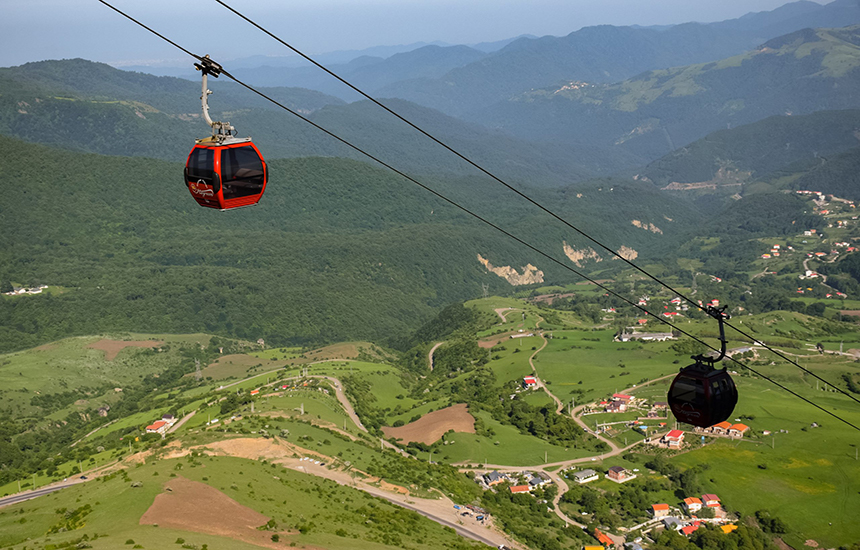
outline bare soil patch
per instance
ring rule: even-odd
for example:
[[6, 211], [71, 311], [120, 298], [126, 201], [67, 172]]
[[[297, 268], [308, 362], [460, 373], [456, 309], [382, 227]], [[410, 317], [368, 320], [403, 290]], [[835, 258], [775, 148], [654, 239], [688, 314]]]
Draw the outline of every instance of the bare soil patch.
[[283, 544], [271, 542], [271, 532], [257, 530], [258, 527], [266, 524], [270, 518], [240, 504], [223, 493], [203, 483], [188, 480], [182, 477], [177, 477], [164, 485], [169, 491], [157, 495], [152, 505], [140, 519], [140, 525], [156, 525], [169, 528], [226, 537], [268, 548], [283, 548]]
[[104, 352], [106, 361], [111, 361], [117, 356], [119, 352], [128, 347], [149, 348], [161, 346], [165, 342], [157, 341], [124, 341], [103, 339], [86, 346], [88, 348], [100, 350]]
[[860, 316], [860, 310], [840, 310], [840, 314], [847, 316]]
[[487, 349], [491, 348], [500, 343], [509, 339], [513, 335], [518, 333], [515, 331], [505, 333], [496, 335], [479, 340], [478, 343], [479, 347]]
[[[202, 369], [201, 372], [204, 377], [210, 377], [214, 380], [220, 380], [232, 377], [240, 378], [245, 376], [249, 368], [260, 365], [265, 369], [270, 368], [276, 368], [284, 363], [277, 364], [273, 361], [267, 359], [263, 359], [245, 354], [231, 354], [220, 357], [214, 362]], [[193, 373], [185, 376], [193, 376]]]
[[440, 439], [443, 434], [450, 430], [463, 433], [475, 433], [474, 425], [475, 421], [474, 417], [468, 412], [466, 404], [458, 404], [428, 414], [416, 421], [397, 428], [383, 426], [382, 430], [387, 437], [393, 437], [408, 443], [414, 441], [429, 445]]
[[536, 304], [540, 303], [544, 303], [551, 306], [554, 301], [559, 299], [563, 299], [576, 296], [576, 294], [571, 292], [572, 293], [563, 293], [547, 294], [535, 296], [527, 299], [530, 303]]

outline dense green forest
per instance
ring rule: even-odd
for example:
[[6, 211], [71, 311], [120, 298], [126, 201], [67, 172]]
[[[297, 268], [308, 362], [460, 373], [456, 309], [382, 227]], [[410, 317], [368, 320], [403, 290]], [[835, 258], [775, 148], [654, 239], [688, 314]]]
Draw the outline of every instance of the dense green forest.
[[858, 144], [856, 130], [860, 124], [860, 111], [854, 110], [822, 111], [800, 116], [776, 116], [732, 129], [720, 130], [675, 151], [648, 165], [641, 173], [662, 187], [672, 182], [704, 182], [715, 180], [719, 185], [719, 170], [749, 172], [748, 176], [740, 179], [759, 179], [796, 162], [840, 153]]
[[[539, 265], [548, 280], [569, 280], [574, 276], [395, 176], [352, 160], [311, 158], [271, 162], [271, 183], [260, 207], [223, 214], [196, 206], [181, 181], [181, 164], [137, 158], [120, 158], [61, 151], [2, 138], [5, 200], [0, 207], [0, 228], [4, 235], [0, 280], [20, 284], [43, 283], [64, 288], [64, 293], [0, 299], [3, 319], [0, 350], [18, 349], [65, 336], [110, 330], [205, 331], [277, 343], [333, 341], [356, 338], [385, 339], [405, 335], [445, 304], [479, 295], [483, 281], [495, 292], [507, 292], [513, 287], [478, 264], [479, 253], [496, 265]], [[627, 244], [646, 254], [673, 248], [695, 216], [686, 202], [666, 198], [647, 184], [597, 182], [573, 192], [552, 192], [542, 200], [556, 200], [559, 211], [617, 248]], [[563, 260], [562, 241], [578, 244], [575, 236], [480, 179], [429, 180], [445, 192]], [[663, 235], [645, 231], [629, 223], [633, 218], [664, 225]], [[670, 212], [675, 222], [659, 221]]]

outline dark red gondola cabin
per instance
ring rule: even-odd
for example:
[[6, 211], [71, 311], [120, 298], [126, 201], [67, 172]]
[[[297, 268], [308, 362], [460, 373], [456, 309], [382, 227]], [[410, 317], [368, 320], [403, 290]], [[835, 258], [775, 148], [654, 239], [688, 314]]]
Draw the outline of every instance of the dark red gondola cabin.
[[249, 139], [235, 139], [220, 144], [214, 141], [204, 140], [198, 142], [189, 154], [185, 170], [185, 180], [189, 190], [194, 198], [201, 206], [223, 210], [257, 204], [264, 192], [268, 180], [267, 166], [257, 147]]
[[673, 381], [668, 393], [668, 403], [678, 421], [701, 427], [709, 427], [724, 421], [730, 417], [738, 401], [738, 394], [735, 384], [725, 369], [716, 369], [705, 363], [697, 362], [696, 364], [683, 368]]

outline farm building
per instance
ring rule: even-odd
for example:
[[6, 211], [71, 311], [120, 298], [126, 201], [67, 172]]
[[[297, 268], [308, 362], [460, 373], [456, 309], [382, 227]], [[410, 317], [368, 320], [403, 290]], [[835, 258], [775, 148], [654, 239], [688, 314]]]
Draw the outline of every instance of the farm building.
[[741, 438], [749, 429], [749, 427], [743, 424], [739, 423], [731, 426], [728, 430], [728, 435], [731, 437], [737, 437]]
[[627, 471], [626, 469], [620, 466], [614, 466], [608, 469], [608, 473], [605, 476], [610, 479], [618, 482], [622, 482], [627, 481], [636, 477], [636, 476]]
[[582, 484], [599, 479], [598, 473], [592, 469], [587, 469], [580, 471], [573, 474], [574, 479], [577, 483]]
[[731, 427], [731, 423], [724, 421], [710, 427], [709, 429], [712, 433], [720, 435], [727, 435], [730, 427]]
[[527, 389], [537, 387], [538, 381], [537, 383], [537, 378], [533, 376], [527, 376], [523, 378], [522, 386]]

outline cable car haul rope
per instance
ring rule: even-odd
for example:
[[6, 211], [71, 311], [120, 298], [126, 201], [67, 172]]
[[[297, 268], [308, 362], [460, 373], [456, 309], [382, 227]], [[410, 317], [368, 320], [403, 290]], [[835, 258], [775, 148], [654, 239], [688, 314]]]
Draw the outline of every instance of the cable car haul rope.
[[[713, 364], [725, 358], [860, 432], [860, 427], [834, 413], [726, 354], [725, 324], [747, 338], [752, 337], [729, 323], [724, 309], [705, 308], [630, 261], [514, 187], [354, 86], [229, 6], [221, 0], [215, 1], [364, 96], [371, 101], [557, 220], [614, 255], [630, 266], [718, 320], [720, 328], [721, 349], [717, 349], [701, 339], [582, 273], [566, 263], [525, 241], [327, 129], [235, 77], [207, 56], [198, 56], [121, 11], [104, 0], [98, 1], [199, 61], [195, 66], [203, 73], [202, 102], [204, 117], [212, 130], [212, 136], [198, 140], [188, 157], [185, 170], [185, 182], [194, 199], [203, 206], [224, 210], [256, 204], [264, 192], [268, 178], [268, 168], [262, 156], [250, 138], [236, 138], [235, 130], [229, 123], [212, 121], [208, 114], [207, 76], [223, 74], [240, 85], [351, 148], [556, 264], [590, 282], [606, 292], [720, 354], [717, 358], [701, 355], [693, 357], [695, 363], [681, 370], [670, 387], [668, 399], [673, 412], [680, 421], [699, 426], [709, 426], [725, 420], [731, 415], [738, 398], [737, 390], [726, 369], [716, 369]], [[760, 345], [819, 380], [832, 384], [765, 344]], [[839, 391], [859, 403], [857, 398], [834, 386]]]

